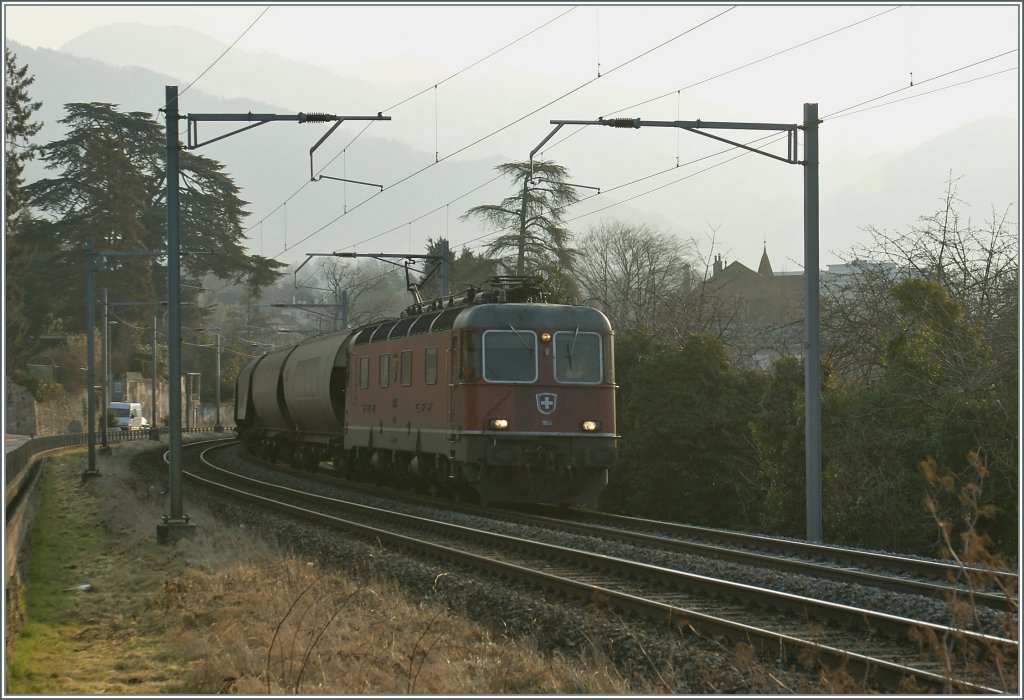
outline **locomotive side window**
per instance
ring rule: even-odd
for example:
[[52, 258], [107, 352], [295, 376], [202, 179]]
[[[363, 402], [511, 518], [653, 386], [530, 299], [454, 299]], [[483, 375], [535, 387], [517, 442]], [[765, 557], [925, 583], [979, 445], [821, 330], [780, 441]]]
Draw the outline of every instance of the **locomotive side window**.
[[485, 381], [496, 382], [529, 383], [536, 381], [538, 372], [537, 367], [537, 335], [531, 331], [509, 330], [490, 330], [483, 333], [483, 373]]
[[401, 386], [410, 386], [412, 379], [412, 350], [401, 351], [400, 361], [401, 367]]
[[389, 355], [385, 353], [379, 355], [379, 387], [385, 387], [389, 386]]
[[604, 336], [603, 342], [605, 365], [605, 381], [609, 384], [615, 384], [615, 373], [614, 350], [613, 342], [611, 336]]
[[368, 388], [369, 376], [369, 356], [363, 356], [359, 358], [359, 387], [363, 389]]
[[602, 338], [596, 332], [562, 331], [554, 333], [554, 347], [555, 359], [554, 366], [556, 381], [564, 383], [599, 383], [603, 380], [602, 363]]
[[425, 384], [430, 385], [436, 384], [437, 380], [437, 347], [430, 347], [425, 349], [424, 354], [424, 380]]
[[[477, 381], [479, 377], [477, 365], [477, 358], [475, 337], [472, 331], [462, 331], [460, 334], [459, 364], [461, 381]], [[453, 335], [453, 342], [456, 340]]]

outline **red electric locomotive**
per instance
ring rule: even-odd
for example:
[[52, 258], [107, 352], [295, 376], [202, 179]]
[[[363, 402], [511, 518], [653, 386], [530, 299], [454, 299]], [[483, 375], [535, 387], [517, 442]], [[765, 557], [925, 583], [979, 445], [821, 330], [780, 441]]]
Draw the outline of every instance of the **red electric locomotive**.
[[236, 423], [241, 439], [258, 455], [307, 467], [329, 459], [344, 476], [475, 496], [483, 502], [547, 502], [565, 504], [595, 504], [617, 459], [613, 335], [606, 316], [593, 308], [531, 301], [538, 291], [503, 277], [486, 292], [469, 291], [464, 298], [428, 308], [419, 304], [403, 317], [313, 339], [263, 356], [246, 367], [239, 376], [236, 398]]

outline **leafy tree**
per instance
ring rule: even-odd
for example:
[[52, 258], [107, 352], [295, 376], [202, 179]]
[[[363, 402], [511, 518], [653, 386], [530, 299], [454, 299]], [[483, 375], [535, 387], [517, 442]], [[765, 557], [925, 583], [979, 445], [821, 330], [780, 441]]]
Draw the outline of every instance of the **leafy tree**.
[[757, 450], [758, 480], [764, 492], [764, 503], [761, 524], [765, 531], [788, 536], [801, 537], [806, 534], [806, 461], [804, 379], [804, 365], [799, 358], [787, 357], [775, 361], [771, 366], [757, 414], [750, 424], [751, 435]]
[[1019, 238], [1014, 224], [996, 210], [981, 227], [961, 218], [955, 178], [949, 178], [940, 208], [905, 231], [893, 232], [869, 228], [873, 242], [850, 251], [852, 272], [824, 284], [823, 321], [823, 354], [847, 384], [836, 394], [834, 430], [824, 438], [835, 447], [825, 473], [825, 499], [832, 493], [839, 499], [826, 509], [826, 527], [846, 542], [935, 553], [934, 519], [921, 505], [925, 484], [917, 467], [928, 458], [967, 484], [977, 473], [967, 454], [974, 454], [984, 473], [983, 495], [998, 507], [999, 518], [980, 524], [1002, 546], [1016, 541], [1016, 413], [1019, 379]]
[[[826, 526], [838, 541], [934, 555], [938, 546], [932, 514], [921, 505], [929, 487], [918, 465], [929, 459], [966, 481], [975, 475], [968, 455], [977, 454], [988, 478], [981, 486], [1000, 517], [977, 525], [981, 534], [992, 534], [999, 548], [1016, 547], [1017, 449], [1016, 415], [1006, 410], [993, 379], [998, 372], [982, 328], [968, 320], [962, 308], [938, 282], [913, 279], [896, 284], [891, 291], [896, 313], [895, 330], [884, 335], [880, 363], [884, 370], [882, 377], [863, 387], [848, 387], [837, 407], [836, 423], [844, 427], [833, 434], [827, 491], [833, 495]], [[962, 506], [954, 500], [941, 504], [943, 518]]]
[[42, 106], [42, 102], [30, 100], [28, 90], [35, 78], [29, 75], [27, 66], [18, 66], [15, 54], [5, 48], [5, 230], [4, 241], [5, 277], [5, 348], [6, 366], [15, 371], [29, 360], [36, 345], [30, 338], [30, 320], [25, 308], [26, 295], [21, 274], [30, 262], [32, 251], [17, 238], [16, 234], [24, 219], [23, 173], [25, 164], [36, 156], [39, 147], [30, 141], [38, 132], [42, 125], [32, 119], [32, 114]]
[[498, 232], [488, 247], [488, 255], [513, 255], [504, 259], [505, 264], [518, 275], [541, 273], [552, 273], [561, 268], [571, 268], [575, 252], [570, 247], [570, 233], [563, 225], [564, 209], [580, 200], [575, 188], [566, 182], [569, 170], [551, 161], [524, 161], [501, 164], [496, 169], [517, 184], [517, 192], [496, 205], [481, 205], [470, 209], [459, 219], [479, 218]]
[[[457, 255], [449, 250], [450, 264], [451, 262], [449, 290], [451, 294], [456, 295], [471, 287], [478, 287], [486, 280], [498, 274], [498, 261], [494, 259], [473, 252], [468, 246], [464, 246]], [[431, 275], [422, 290], [424, 299], [441, 297], [441, 271], [439, 269]], [[441, 256], [444, 239], [427, 238], [427, 254]]]
[[630, 334], [617, 348], [617, 375], [623, 387], [618, 403], [619, 427], [624, 438], [622, 459], [610, 482], [604, 501], [604, 507], [631, 513], [707, 525], [738, 528], [749, 527], [756, 521], [759, 496], [754, 485], [755, 455], [746, 425], [755, 414], [763, 380], [754, 372], [735, 372], [729, 365], [722, 342], [706, 334], [691, 335], [679, 347], [663, 343], [643, 334]]
[[[165, 248], [166, 221], [165, 140], [161, 127], [145, 112], [122, 113], [107, 103], [73, 103], [65, 106], [67, 116], [60, 121], [68, 127], [65, 137], [42, 147], [48, 169], [59, 171], [58, 176], [41, 180], [26, 187], [30, 203], [39, 215], [25, 235], [39, 254], [29, 272], [40, 287], [56, 276], [72, 294], [41, 296], [36, 315], [58, 317], [75, 329], [84, 328], [85, 246], [91, 239], [96, 250], [157, 251]], [[185, 152], [180, 157], [181, 184], [180, 209], [183, 285], [208, 273], [248, 286], [253, 292], [280, 276], [281, 263], [244, 253], [241, 220], [245, 213], [237, 188], [218, 162]], [[99, 261], [95, 286], [109, 288], [110, 299], [128, 301], [158, 298], [166, 287], [165, 268], [153, 264], [154, 256], [114, 257]], [[145, 309], [125, 312], [142, 323]], [[187, 286], [181, 296], [189, 299]]]

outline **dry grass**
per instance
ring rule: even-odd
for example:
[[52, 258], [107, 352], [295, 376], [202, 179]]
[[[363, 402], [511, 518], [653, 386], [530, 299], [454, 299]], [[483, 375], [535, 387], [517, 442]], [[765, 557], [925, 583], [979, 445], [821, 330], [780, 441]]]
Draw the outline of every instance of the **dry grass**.
[[[101, 476], [83, 481], [84, 451], [75, 451], [49, 462], [39, 518], [48, 525], [36, 532], [27, 593], [28, 623], [14, 641], [7, 668], [8, 692], [19, 694], [189, 694], [200, 693], [285, 694], [528, 694], [573, 693], [628, 694], [650, 690], [625, 681], [596, 654], [590, 662], [542, 655], [526, 641], [497, 637], [476, 622], [450, 614], [441, 603], [411, 600], [387, 583], [360, 584], [342, 573], [287, 555], [271, 544], [223, 524], [189, 503], [185, 508], [199, 525], [195, 539], [168, 545], [156, 544], [156, 526], [165, 510], [158, 485], [140, 490], [130, 457], [152, 445], [133, 443], [118, 446], [98, 463]], [[84, 582], [90, 585], [89, 592], [73, 589]]]
[[494, 639], [487, 631], [471, 621], [454, 617], [437, 605], [410, 601], [387, 585], [360, 586], [343, 576], [293, 558], [278, 558], [271, 561], [232, 564], [175, 578], [164, 585], [160, 595], [166, 608], [177, 611], [181, 621], [174, 631], [174, 644], [186, 658], [190, 678], [188, 685], [197, 692], [224, 692], [284, 694], [430, 694], [623, 693], [632, 690], [598, 666], [581, 668], [559, 659], [545, 660], [525, 644], [506, 639]]
[[[984, 501], [984, 486], [989, 474], [979, 454], [971, 451], [967, 459], [973, 473], [970, 480], [961, 483], [949, 470], [942, 470], [933, 457], [923, 461], [919, 466], [932, 491], [924, 500], [924, 506], [935, 522], [941, 544], [939, 555], [957, 562], [961, 567], [951, 583], [964, 586], [965, 592], [950, 597], [948, 601], [955, 627], [968, 629], [981, 627], [978, 607], [973, 596], [974, 591], [1000, 589], [1010, 601], [1019, 600], [1017, 588], [1008, 586], [1001, 577], [990, 571], [1011, 570], [1008, 562], [995, 551], [989, 538], [979, 532], [978, 526], [983, 519], [993, 519], [999, 515], [994, 507]], [[951, 632], [941, 636], [934, 634], [920, 635], [919, 642], [925, 648], [930, 649], [942, 665], [946, 677], [953, 679], [992, 676], [979, 669], [995, 668], [999, 676], [998, 691], [1017, 694], [1019, 687], [1019, 658], [1010, 657], [990, 642], [967, 639], [962, 635]], [[1019, 610], [1015, 608], [1015, 614], [1006, 613], [1002, 618], [1001, 628], [996, 634], [1004, 639], [1019, 640]], [[938, 502], [943, 495], [958, 505], [950, 512], [942, 513]], [[959, 519], [959, 528], [954, 527], [953, 517]]]

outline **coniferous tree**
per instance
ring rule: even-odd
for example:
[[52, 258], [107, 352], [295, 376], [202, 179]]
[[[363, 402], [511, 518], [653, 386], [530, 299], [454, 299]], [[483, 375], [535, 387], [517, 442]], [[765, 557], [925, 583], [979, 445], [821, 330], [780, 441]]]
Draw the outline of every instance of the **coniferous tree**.
[[[47, 168], [60, 174], [26, 186], [30, 204], [39, 215], [24, 235], [47, 254], [38, 258], [30, 272], [35, 284], [44, 285], [57, 274], [65, 287], [80, 293], [43, 297], [51, 306], [37, 309], [37, 316], [63, 318], [74, 329], [84, 328], [85, 250], [90, 239], [96, 250], [135, 251], [142, 255], [98, 259], [96, 288], [108, 287], [110, 298], [124, 302], [163, 298], [167, 274], [158, 253], [166, 248], [166, 213], [165, 140], [162, 128], [145, 112], [120, 113], [114, 105], [103, 103], [73, 103], [65, 106], [66, 136], [43, 147]], [[211, 272], [222, 279], [243, 283], [255, 292], [279, 277], [282, 263], [244, 253], [241, 220], [246, 213], [236, 185], [216, 161], [184, 152], [180, 159], [180, 216], [183, 283]], [[141, 322], [150, 312], [142, 308], [124, 313], [137, 314]], [[190, 288], [184, 288], [181, 296], [187, 300]]]
[[[457, 296], [470, 287], [478, 287], [488, 279], [498, 274], [498, 261], [485, 255], [475, 253], [467, 247], [463, 247], [458, 253], [449, 249], [450, 274], [449, 293]], [[432, 274], [422, 290], [424, 300], [441, 296], [441, 270], [439, 269]], [[441, 256], [443, 238], [438, 239], [427, 238], [427, 254]]]
[[5, 48], [5, 224], [4, 247], [5, 273], [5, 356], [7, 366], [14, 370], [28, 360], [33, 350], [33, 345], [30, 339], [30, 325], [24, 304], [26, 296], [22, 280], [22, 272], [28, 264], [31, 252], [15, 235], [23, 219], [23, 172], [26, 163], [35, 157], [38, 148], [31, 140], [43, 126], [31, 118], [43, 103], [31, 100], [28, 91], [35, 78], [29, 75], [27, 66], [18, 66], [15, 54]]
[[18, 67], [16, 56], [9, 49], [5, 49], [5, 231], [9, 234], [13, 233], [22, 210], [23, 200], [22, 190], [24, 165], [35, 157], [39, 149], [31, 140], [38, 132], [43, 124], [32, 120], [32, 114], [42, 107], [42, 102], [30, 100], [28, 89], [34, 82], [34, 76], [28, 76], [28, 66]]
[[489, 243], [488, 255], [506, 255], [505, 265], [519, 275], [530, 274], [557, 275], [558, 271], [571, 268], [574, 252], [570, 246], [570, 232], [563, 225], [564, 209], [580, 200], [575, 187], [567, 182], [568, 169], [550, 161], [524, 161], [507, 163], [497, 166], [497, 170], [517, 184], [517, 191], [496, 205], [482, 205], [469, 209], [460, 220], [477, 217], [498, 231], [497, 236]]

